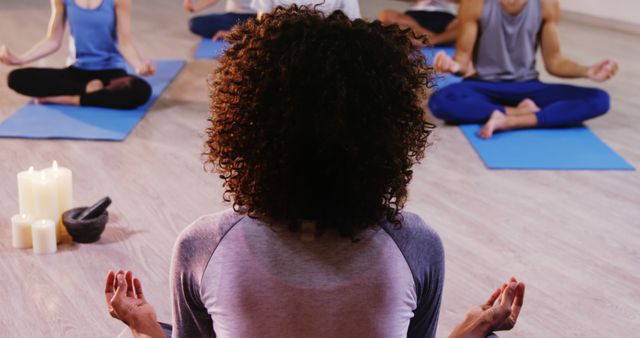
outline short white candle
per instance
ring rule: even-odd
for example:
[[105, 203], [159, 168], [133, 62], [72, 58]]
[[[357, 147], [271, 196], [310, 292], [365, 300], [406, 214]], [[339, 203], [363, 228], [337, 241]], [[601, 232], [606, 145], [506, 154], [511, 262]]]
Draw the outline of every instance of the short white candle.
[[[61, 214], [73, 207], [73, 195], [72, 172], [69, 168], [59, 167], [57, 161], [53, 160], [52, 167], [43, 170], [47, 178], [54, 180], [57, 187], [58, 197], [57, 195], [58, 203], [58, 212]], [[58, 223], [58, 239], [60, 240], [61, 236], [60, 235], [65, 231], [60, 220]]]
[[12, 229], [12, 243], [14, 248], [22, 249], [31, 248], [32, 246], [32, 218], [28, 215], [22, 214], [18, 214], [11, 217]]
[[56, 225], [54, 221], [49, 219], [42, 219], [36, 221], [32, 223], [32, 236], [33, 252], [37, 254], [48, 254], [57, 252], [56, 231]]
[[60, 220], [60, 215], [58, 201], [58, 191], [56, 182], [52, 179], [47, 177], [44, 172], [40, 172], [39, 178], [34, 179], [33, 183], [36, 209], [36, 213], [32, 215], [34, 219], [45, 219], [54, 221], [56, 225], [56, 238], [58, 239], [62, 236], [58, 236], [59, 229], [57, 225]]
[[18, 186], [19, 206], [20, 214], [35, 215], [36, 211], [35, 198], [34, 194], [33, 183], [34, 179], [38, 177], [39, 172], [34, 170], [32, 165], [28, 170], [24, 171], [17, 174]]

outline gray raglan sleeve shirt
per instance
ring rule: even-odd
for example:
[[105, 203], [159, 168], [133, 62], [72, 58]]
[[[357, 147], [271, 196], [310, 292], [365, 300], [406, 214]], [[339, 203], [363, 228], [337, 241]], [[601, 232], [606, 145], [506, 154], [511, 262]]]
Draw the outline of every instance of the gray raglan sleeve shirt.
[[[171, 278], [173, 313], [173, 337], [216, 337], [211, 317], [202, 301], [200, 292], [201, 280], [212, 256], [218, 245], [232, 227], [245, 217], [230, 210], [217, 214], [203, 217], [192, 224], [178, 238], [172, 261]], [[415, 214], [403, 212], [402, 227], [396, 229], [391, 223], [382, 226], [398, 247], [410, 268], [416, 289], [417, 301], [413, 317], [410, 321], [407, 337], [435, 337], [444, 281], [444, 253], [442, 243], [438, 235]]]

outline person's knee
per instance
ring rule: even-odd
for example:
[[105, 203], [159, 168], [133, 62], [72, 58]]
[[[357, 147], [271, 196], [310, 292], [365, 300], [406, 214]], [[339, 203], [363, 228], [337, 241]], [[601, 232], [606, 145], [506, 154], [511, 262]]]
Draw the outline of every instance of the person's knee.
[[105, 89], [109, 94], [109, 102], [105, 102], [104, 105], [111, 108], [122, 109], [134, 109], [146, 103], [152, 95], [152, 87], [143, 79], [131, 76], [130, 76], [112, 80]]
[[142, 105], [146, 103], [150, 98], [152, 94], [152, 89], [150, 85], [144, 80], [140, 78], [133, 78], [129, 79], [128, 98], [125, 103], [128, 106], [127, 109], [132, 109]]
[[25, 87], [28, 80], [25, 73], [22, 69], [12, 70], [8, 75], [7, 80], [7, 84], [9, 88], [17, 92], [23, 92]]
[[440, 89], [433, 93], [430, 98], [428, 103], [428, 107], [432, 115], [437, 118], [451, 123], [455, 122], [457, 120], [455, 111], [451, 110], [452, 105], [451, 104], [455, 99], [455, 92], [450, 91], [445, 89]]
[[203, 20], [199, 17], [194, 17], [189, 20], [189, 30], [194, 34], [198, 35], [202, 35], [203, 29], [202, 24], [203, 26]]
[[600, 116], [606, 114], [610, 109], [610, 98], [609, 94], [605, 91], [600, 89], [591, 89], [587, 99], [591, 108], [592, 112], [590, 118]]

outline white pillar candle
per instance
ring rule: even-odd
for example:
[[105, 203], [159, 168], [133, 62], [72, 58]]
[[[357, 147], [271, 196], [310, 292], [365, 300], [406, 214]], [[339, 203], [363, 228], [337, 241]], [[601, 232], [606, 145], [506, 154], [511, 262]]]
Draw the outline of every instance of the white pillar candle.
[[[73, 193], [72, 172], [70, 169], [58, 166], [57, 161], [53, 161], [52, 167], [43, 170], [45, 176], [55, 181], [57, 187], [58, 197], [58, 210], [60, 215], [66, 211], [72, 209], [73, 205]], [[60, 218], [58, 224], [58, 239], [60, 239], [62, 234], [65, 231]]]
[[22, 249], [31, 248], [32, 246], [32, 224], [31, 226], [32, 221], [31, 216], [23, 214], [19, 214], [15, 215], [11, 218], [12, 228], [12, 243], [14, 248]]
[[35, 200], [36, 211], [32, 218], [37, 219], [45, 219], [54, 221], [56, 225], [56, 241], [60, 240], [59, 232], [59, 228], [57, 225], [60, 221], [60, 215], [58, 203], [58, 191], [56, 182], [52, 179], [46, 176], [44, 172], [40, 172], [39, 178], [34, 179], [33, 184]]
[[35, 221], [32, 225], [32, 236], [33, 252], [37, 254], [48, 254], [57, 252], [56, 229], [56, 225], [54, 221], [49, 219], [43, 219]]
[[73, 195], [72, 172], [70, 169], [58, 166], [57, 161], [53, 161], [52, 167], [43, 170], [46, 176], [56, 181], [58, 192], [58, 202], [60, 214], [70, 209], [73, 207]]
[[36, 211], [34, 192], [33, 187], [33, 183], [34, 179], [38, 177], [39, 173], [31, 166], [28, 170], [21, 172], [17, 174], [18, 185], [19, 205], [20, 214], [35, 215]]

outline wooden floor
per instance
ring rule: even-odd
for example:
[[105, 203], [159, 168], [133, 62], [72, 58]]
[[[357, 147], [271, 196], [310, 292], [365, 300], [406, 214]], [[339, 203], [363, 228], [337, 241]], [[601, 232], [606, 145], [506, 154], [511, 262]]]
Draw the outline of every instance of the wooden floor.
[[[145, 283], [147, 297], [157, 308], [160, 320], [170, 321], [168, 270], [172, 247], [178, 233], [196, 217], [228, 207], [221, 202], [221, 183], [215, 175], [203, 172], [200, 156], [207, 113], [206, 74], [216, 66], [214, 61], [191, 61], [125, 142], [56, 141], [0, 139], [0, 324], [2, 337], [112, 337], [124, 327], [107, 315], [102, 292], [103, 279], [108, 269], [133, 269]], [[484, 300], [490, 291], [513, 274], [528, 283], [525, 307], [517, 328], [503, 337], [637, 337], [640, 330], [640, 172], [558, 171], [495, 171], [486, 169], [456, 127], [438, 127], [435, 143], [411, 184], [409, 209], [421, 213], [443, 238], [447, 257], [447, 276], [438, 336], [445, 337], [470, 306]], [[18, 211], [16, 173], [32, 165], [45, 168], [54, 159], [74, 172], [76, 205], [87, 205], [108, 194], [113, 200], [111, 221], [99, 244], [61, 246], [57, 255], [39, 256], [11, 248], [10, 217]], [[588, 124], [598, 135], [633, 165], [640, 168], [640, 36], [597, 30], [581, 24], [564, 22], [560, 28], [565, 53], [581, 62], [594, 62], [604, 56], [620, 60], [621, 74], [602, 86], [612, 94], [612, 112]], [[198, 41], [185, 30], [188, 16], [181, 11], [179, 0], [135, 1], [135, 31], [139, 47], [145, 55], [167, 59], [189, 59]], [[48, 16], [46, 0], [1, 0], [0, 5], [0, 41], [21, 52], [44, 33]], [[3, 79], [0, 83], [0, 119], [4, 119], [28, 100], [9, 91]], [[378, 0], [363, 4], [363, 13], [370, 16], [388, 1]], [[36, 65], [43, 66], [62, 66], [66, 50]], [[4, 79], [10, 68], [0, 65], [0, 78]]]

